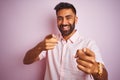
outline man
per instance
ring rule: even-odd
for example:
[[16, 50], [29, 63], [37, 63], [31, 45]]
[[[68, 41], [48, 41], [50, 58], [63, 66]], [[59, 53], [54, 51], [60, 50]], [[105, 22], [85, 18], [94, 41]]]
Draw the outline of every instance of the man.
[[72, 4], [64, 2], [62, 2], [55, 6], [57, 21], [57, 25], [62, 35], [56, 36], [53, 34], [51, 34], [45, 37], [45, 39], [39, 43], [33, 48], [29, 50], [26, 54], [24, 58], [24, 64], [30, 64], [38, 60], [40, 60], [44, 58], [46, 58], [46, 65], [45, 80], [108, 80], [107, 77], [107, 73], [99, 51], [97, 46], [96, 46], [95, 42], [89, 39], [87, 39], [79, 35], [78, 31], [75, 28], [75, 24], [76, 24], [78, 19], [76, 15], [76, 10]]

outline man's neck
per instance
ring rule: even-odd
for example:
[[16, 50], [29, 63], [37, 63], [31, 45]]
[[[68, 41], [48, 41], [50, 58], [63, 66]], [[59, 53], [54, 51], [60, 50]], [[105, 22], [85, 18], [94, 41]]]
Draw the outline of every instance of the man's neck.
[[67, 41], [76, 31], [77, 30], [73, 30], [73, 32], [67, 36], [63, 36], [63, 38]]

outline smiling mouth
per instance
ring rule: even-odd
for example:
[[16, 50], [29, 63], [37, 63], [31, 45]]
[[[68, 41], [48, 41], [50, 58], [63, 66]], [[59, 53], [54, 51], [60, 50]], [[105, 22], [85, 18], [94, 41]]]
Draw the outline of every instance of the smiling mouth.
[[64, 26], [61, 28], [64, 32], [65, 31], [69, 30], [69, 26]]

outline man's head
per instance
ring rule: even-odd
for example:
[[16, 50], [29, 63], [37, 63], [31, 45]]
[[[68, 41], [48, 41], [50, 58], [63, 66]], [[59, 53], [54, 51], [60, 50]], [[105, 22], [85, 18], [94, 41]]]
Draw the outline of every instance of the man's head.
[[67, 36], [71, 34], [74, 30], [75, 26], [76, 21], [77, 23], [76, 10], [72, 4], [64, 2], [62, 2], [57, 5], [56, 6], [54, 9], [56, 10], [57, 20], [57, 24], [59, 29], [63, 36]]

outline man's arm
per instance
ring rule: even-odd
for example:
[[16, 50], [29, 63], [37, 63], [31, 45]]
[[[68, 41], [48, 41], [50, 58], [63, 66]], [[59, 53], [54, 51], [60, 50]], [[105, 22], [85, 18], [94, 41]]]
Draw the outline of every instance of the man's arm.
[[58, 41], [58, 39], [53, 35], [51, 34], [47, 36], [43, 41], [38, 44], [33, 48], [27, 52], [23, 60], [23, 63], [26, 64], [30, 64], [38, 60], [39, 58], [40, 53], [43, 51], [49, 50], [53, 49], [56, 45]]
[[40, 45], [43, 43], [40, 43], [33, 48], [28, 51], [25, 56], [23, 62], [25, 64], [30, 64], [38, 60], [40, 58], [38, 57], [39, 55], [42, 51], [42, 49]]

